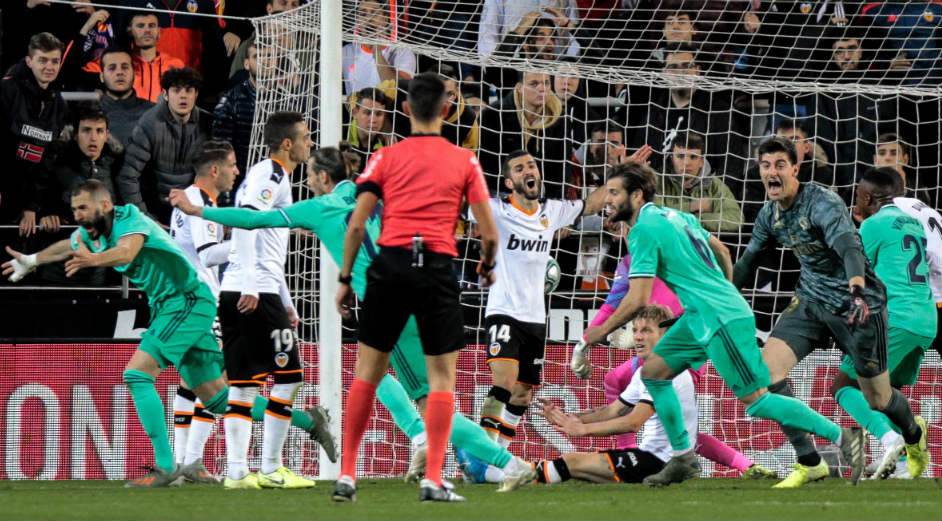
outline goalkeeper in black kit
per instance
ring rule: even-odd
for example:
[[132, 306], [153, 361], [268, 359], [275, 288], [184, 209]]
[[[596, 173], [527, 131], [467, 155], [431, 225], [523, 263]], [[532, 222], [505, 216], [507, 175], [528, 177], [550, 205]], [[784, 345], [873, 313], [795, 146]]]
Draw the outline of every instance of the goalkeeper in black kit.
[[[860, 387], [871, 408], [882, 412], [901, 429], [908, 457], [923, 468], [928, 465], [927, 428], [924, 418], [914, 417], [907, 400], [900, 391], [891, 387], [887, 371], [887, 318], [885, 286], [876, 276], [864, 254], [860, 238], [843, 201], [834, 193], [816, 184], [801, 184], [797, 178], [799, 166], [793, 142], [780, 137], [774, 137], [759, 145], [758, 156], [760, 175], [769, 199], [758, 214], [748, 247], [734, 267], [734, 283], [739, 289], [752, 279], [758, 254], [766, 248], [780, 244], [791, 249], [800, 261], [801, 271], [794, 298], [774, 327], [763, 351], [763, 359], [770, 369], [771, 383], [768, 391], [788, 396], [794, 396], [786, 379], [790, 370], [817, 347], [828, 348], [831, 339], [852, 359]], [[816, 451], [808, 433], [782, 425], [783, 431], [795, 449], [798, 461], [793, 472], [775, 488], [794, 488], [829, 475], [829, 467]], [[852, 481], [855, 485], [860, 478], [864, 449], [862, 440], [851, 461]]]

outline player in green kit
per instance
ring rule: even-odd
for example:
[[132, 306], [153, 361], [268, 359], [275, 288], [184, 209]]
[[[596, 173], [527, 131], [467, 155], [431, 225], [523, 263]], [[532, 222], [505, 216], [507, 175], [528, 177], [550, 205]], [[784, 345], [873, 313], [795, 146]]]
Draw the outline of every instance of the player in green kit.
[[[342, 260], [343, 241], [349, 218], [356, 204], [356, 186], [348, 179], [349, 173], [343, 153], [335, 147], [316, 150], [308, 162], [308, 186], [315, 192], [315, 197], [278, 210], [258, 211], [235, 208], [196, 207], [189, 202], [182, 190], [170, 191], [170, 203], [185, 213], [230, 226], [249, 229], [272, 227], [304, 228], [316, 234], [325, 245], [336, 263]], [[410, 400], [415, 400], [422, 408], [429, 390], [424, 357], [415, 319], [411, 316], [392, 352], [391, 361], [400, 381], [387, 374], [382, 380], [377, 390], [377, 397], [390, 411], [398, 426], [412, 439], [424, 435], [424, 424]], [[512, 490], [533, 481], [537, 475], [528, 463], [514, 456], [491, 440], [479, 425], [456, 413], [451, 441], [476, 457], [506, 471], [501, 490]], [[352, 286], [357, 295], [363, 295], [366, 287], [366, 271], [379, 249], [375, 242], [380, 234], [381, 219], [378, 211], [368, 219], [363, 244], [355, 260]], [[407, 478], [420, 479], [424, 473], [424, 466], [414, 460]]]
[[[769, 199], [756, 217], [750, 242], [734, 268], [734, 283], [738, 289], [752, 278], [760, 252], [777, 244], [791, 248], [802, 268], [791, 305], [780, 315], [761, 353], [771, 375], [770, 392], [784, 396], [793, 397], [787, 378], [792, 368], [815, 349], [828, 347], [832, 338], [838, 348], [851, 357], [859, 386], [870, 408], [883, 412], [899, 428], [915, 462], [926, 461], [920, 448], [926, 446], [926, 428], [922, 419], [914, 417], [906, 397], [897, 389], [892, 388], [887, 370], [887, 325], [886, 288], [868, 262], [846, 206], [836, 194], [819, 185], [799, 182], [797, 155], [792, 141], [779, 137], [774, 137], [762, 142], [757, 150], [759, 171]], [[794, 488], [829, 475], [829, 466], [820, 456], [808, 436], [788, 425], [782, 425], [782, 429], [795, 449], [797, 461], [791, 474], [775, 488]], [[856, 484], [863, 470], [854, 469], [850, 478]]]
[[[888, 318], [887, 366], [891, 386], [898, 388], [915, 384], [924, 354], [933, 342], [938, 327], [934, 299], [928, 283], [929, 269], [926, 258], [927, 237], [921, 223], [894, 205], [893, 198], [902, 192], [902, 179], [893, 168], [884, 167], [867, 171], [858, 185], [855, 210], [863, 220], [859, 229], [864, 251], [878, 277], [886, 285]], [[928, 464], [929, 452], [925, 449], [907, 452], [905, 442], [885, 414], [871, 409], [857, 384], [853, 361], [850, 356], [845, 356], [832, 386], [835, 399], [856, 421], [881, 441], [885, 453], [874, 474], [875, 478], [886, 479], [896, 471], [896, 463], [903, 454], [907, 454], [905, 477], [917, 477]], [[925, 424], [917, 417], [917, 422], [925, 429]]]
[[859, 469], [863, 464], [863, 434], [861, 429], [842, 429], [796, 399], [768, 393], [769, 373], [756, 342], [754, 316], [746, 301], [731, 283], [732, 265], [727, 248], [702, 228], [694, 215], [653, 205], [656, 173], [649, 167], [638, 163], [626, 163], [615, 167], [606, 186], [608, 192], [606, 203], [614, 221], [624, 221], [630, 225], [629, 247], [632, 257], [630, 290], [613, 314], [601, 325], [585, 330], [585, 341], [591, 345], [604, 340], [607, 335], [633, 318], [640, 308], [648, 304], [654, 277], [659, 277], [679, 298], [685, 311], [657, 344], [642, 369], [642, 379], [652, 398], [673, 450], [673, 457], [660, 472], [646, 477], [643, 482], [651, 486], [664, 486], [699, 476], [700, 468], [683, 421], [682, 409], [671, 382], [674, 376], [689, 368], [698, 368], [710, 358], [717, 372], [746, 407], [746, 412], [752, 416], [769, 419], [820, 435], [840, 445], [846, 460]]
[[183, 380], [212, 413], [225, 413], [228, 397], [228, 386], [222, 377], [223, 355], [211, 330], [217, 307], [212, 292], [199, 278], [183, 252], [166, 231], [132, 205], [114, 206], [109, 191], [98, 180], [88, 180], [74, 189], [71, 200], [74, 217], [79, 226], [69, 239], [62, 240], [35, 254], [25, 255], [7, 248], [13, 259], [3, 264], [3, 274], [15, 282], [38, 265], [66, 260], [66, 275], [71, 276], [81, 269], [92, 267], [114, 267], [147, 295], [152, 318], [137, 350], [126, 365], [123, 377], [136, 408], [139, 419], [153, 446], [155, 459], [153, 470], [144, 476], [127, 483], [127, 487], [155, 487], [179, 485], [183, 480], [181, 469], [175, 468], [166, 425], [165, 412], [154, 382], [159, 373], [170, 364], [176, 366]]

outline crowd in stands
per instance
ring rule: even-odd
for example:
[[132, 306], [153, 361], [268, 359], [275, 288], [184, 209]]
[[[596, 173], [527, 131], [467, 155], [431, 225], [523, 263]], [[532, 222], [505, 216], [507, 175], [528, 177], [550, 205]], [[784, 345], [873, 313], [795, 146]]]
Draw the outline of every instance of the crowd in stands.
[[[443, 134], [455, 144], [477, 152], [494, 194], [501, 195], [500, 163], [507, 152], [526, 149], [539, 161], [546, 197], [578, 199], [605, 182], [607, 170], [647, 144], [651, 148], [650, 163], [661, 175], [657, 203], [696, 214], [710, 232], [737, 235], [731, 242], [741, 244], [766, 196], [752, 156], [759, 141], [772, 133], [794, 141], [798, 150], [801, 180], [829, 186], [851, 205], [856, 181], [868, 166], [890, 166], [900, 171], [913, 194], [936, 208], [940, 205], [940, 85], [942, 81], [942, 4], [937, 2], [638, 0], [516, 0], [442, 1], [361, 0], [342, 3], [356, 35], [373, 41], [348, 41], [342, 51], [345, 137], [365, 165], [374, 152], [410, 134], [402, 104], [407, 81], [419, 71], [436, 71], [446, 82], [451, 103]], [[8, 0], [0, 8], [2, 21], [0, 101], [0, 149], [5, 167], [0, 177], [0, 237], [30, 251], [61, 236], [72, 221], [68, 195], [72, 187], [91, 177], [102, 180], [122, 204], [134, 204], [167, 227], [170, 214], [165, 195], [192, 182], [192, 158], [203, 139], [225, 140], [234, 146], [241, 176], [247, 171], [260, 70], [278, 69], [276, 87], [292, 94], [307, 89], [292, 72], [317, 65], [313, 50], [281, 51], [256, 39], [250, 18], [290, 10], [306, 2], [299, 0], [96, 0], [111, 7], [53, 4], [39, 0]], [[566, 274], [584, 266], [585, 243], [597, 240], [594, 254], [614, 247], [601, 220], [584, 219], [568, 246], [572, 259], [559, 259]], [[671, 88], [583, 79], [578, 72], [583, 66], [624, 68], [678, 79]], [[779, 82], [812, 81], [822, 88], [740, 90], [699, 88], [692, 82], [702, 78]], [[459, 62], [445, 62], [376, 40], [403, 41], [451, 49], [465, 58]], [[930, 95], [897, 94], [885, 89], [827, 89], [846, 84], [930, 90]], [[62, 283], [61, 273], [42, 273], [38, 278]], [[518, 64], [543, 63], [543, 73]], [[87, 93], [67, 103], [62, 93]]]

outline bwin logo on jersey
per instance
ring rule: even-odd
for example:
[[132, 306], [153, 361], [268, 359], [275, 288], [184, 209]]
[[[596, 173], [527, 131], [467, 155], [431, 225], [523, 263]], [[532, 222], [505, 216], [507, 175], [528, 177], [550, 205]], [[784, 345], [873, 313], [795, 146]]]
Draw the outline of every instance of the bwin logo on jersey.
[[549, 240], [543, 240], [541, 235], [538, 239], [529, 240], [516, 237], [515, 234], [511, 233], [506, 246], [506, 250], [515, 250], [541, 252], [548, 252]]

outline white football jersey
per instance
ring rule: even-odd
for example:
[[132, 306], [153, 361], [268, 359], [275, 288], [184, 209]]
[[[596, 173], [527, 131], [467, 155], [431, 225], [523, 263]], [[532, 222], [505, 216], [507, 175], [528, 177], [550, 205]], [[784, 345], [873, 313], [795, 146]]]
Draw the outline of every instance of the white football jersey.
[[[684, 370], [672, 380], [672, 384], [680, 403], [685, 427], [691, 443], [695, 443], [698, 431], [698, 414], [696, 394], [694, 384], [689, 371]], [[663, 425], [655, 412], [644, 424], [642, 439], [639, 445], [640, 449], [650, 453], [665, 462], [671, 459], [673, 453], [671, 444]], [[622, 402], [632, 407], [642, 402], [647, 403], [653, 406], [653, 400], [642, 380], [641, 371], [635, 371], [630, 382], [619, 397]]]
[[489, 202], [498, 233], [498, 246], [495, 271], [496, 283], [489, 288], [485, 316], [498, 314], [506, 315], [522, 322], [544, 324], [546, 317], [544, 298], [545, 268], [550, 256], [550, 247], [555, 231], [573, 223], [584, 211], [584, 202], [580, 200], [562, 200], [552, 199], [541, 202], [533, 213], [528, 214], [513, 202], [513, 197], [491, 198]]
[[[288, 228], [263, 228], [256, 230], [233, 230], [233, 233], [255, 233], [255, 265], [246, 267], [239, 257], [234, 240], [229, 257], [229, 265], [223, 277], [222, 290], [240, 292], [246, 288], [254, 288], [260, 293], [277, 293], [284, 282], [284, 268], [290, 231]], [[251, 167], [236, 194], [235, 202], [237, 207], [249, 208], [262, 211], [287, 207], [293, 203], [290, 182], [290, 172], [286, 172], [283, 166], [273, 159], [266, 159]]]
[[[220, 284], [218, 274], [218, 266], [206, 267], [199, 258], [199, 252], [222, 242], [224, 234], [223, 225], [205, 220], [200, 217], [187, 215], [175, 207], [172, 212], [170, 230], [171, 235], [184, 252], [186, 256], [196, 270], [200, 280], [207, 284], [217, 299], [220, 289]], [[210, 194], [194, 184], [184, 190], [190, 203], [198, 207], [216, 207], [216, 201]]]
[[923, 225], [927, 239], [926, 253], [929, 270], [929, 281], [936, 303], [942, 303], [942, 214], [915, 198], [897, 197], [892, 200], [896, 206], [907, 214], [919, 220]]
[[[355, 42], [343, 46], [342, 53], [343, 78], [345, 95], [348, 96], [364, 88], [373, 87], [379, 84], [382, 80], [377, 69], [376, 60], [371, 49]], [[382, 47], [380, 52], [387, 63], [399, 73], [403, 73], [410, 78], [416, 74], [417, 63], [415, 54], [408, 49], [389, 47]]]

